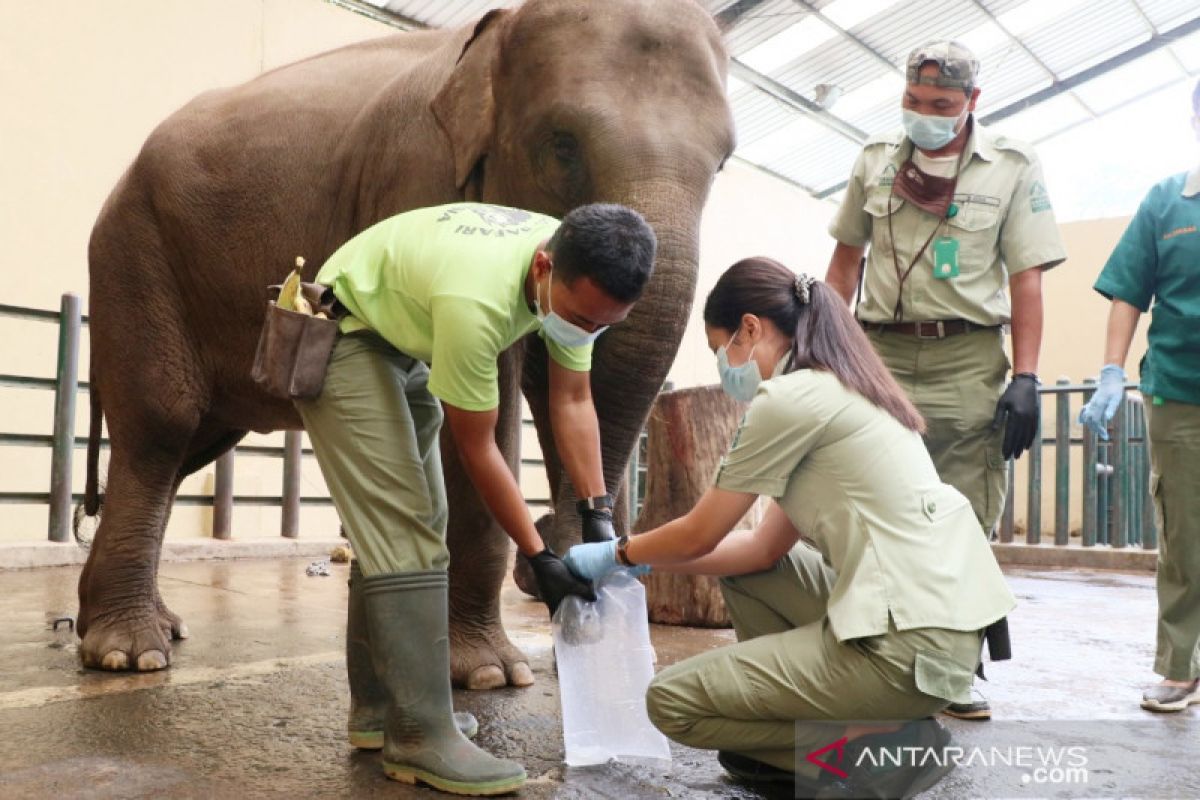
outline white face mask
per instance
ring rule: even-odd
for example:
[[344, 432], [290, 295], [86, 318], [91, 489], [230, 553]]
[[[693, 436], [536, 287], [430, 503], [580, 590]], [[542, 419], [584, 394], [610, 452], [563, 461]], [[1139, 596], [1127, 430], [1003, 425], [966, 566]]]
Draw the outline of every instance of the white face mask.
[[546, 335], [563, 347], [574, 348], [586, 346], [594, 342], [598, 336], [606, 330], [608, 326], [599, 327], [595, 331], [589, 332], [557, 315], [552, 309], [551, 292], [552, 269], [548, 272], [547, 285], [547, 305], [548, 311], [544, 313], [541, 308], [536, 287], [534, 303], [537, 317]]
[[963, 114], [956, 117], [947, 117], [936, 115], [926, 115], [902, 108], [903, 125], [908, 136], [916, 146], [922, 150], [931, 151], [939, 150], [949, 144], [958, 134], [957, 126]]

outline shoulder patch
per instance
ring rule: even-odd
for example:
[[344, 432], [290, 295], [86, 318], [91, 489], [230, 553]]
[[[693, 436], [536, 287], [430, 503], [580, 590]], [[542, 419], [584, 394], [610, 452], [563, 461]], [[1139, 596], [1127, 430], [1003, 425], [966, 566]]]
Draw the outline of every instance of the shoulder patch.
[[1036, 181], [1030, 186], [1029, 199], [1031, 213], [1038, 213], [1051, 210], [1051, 205], [1048, 193], [1044, 185], [1041, 181]]
[[1030, 144], [1018, 139], [1014, 139], [1003, 135], [995, 137], [994, 146], [998, 149], [1016, 153], [1022, 156], [1028, 161], [1032, 161], [1036, 159], [1036, 152]]

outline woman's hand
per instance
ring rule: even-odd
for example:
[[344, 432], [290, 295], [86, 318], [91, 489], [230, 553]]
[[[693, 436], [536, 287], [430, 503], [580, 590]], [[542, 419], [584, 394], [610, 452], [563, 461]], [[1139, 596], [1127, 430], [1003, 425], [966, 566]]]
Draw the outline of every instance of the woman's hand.
[[579, 544], [570, 548], [564, 561], [573, 573], [586, 580], [597, 580], [618, 569], [625, 569], [634, 575], [644, 575], [650, 571], [649, 565], [640, 565], [633, 567], [626, 567], [617, 561], [616, 552], [617, 542], [613, 540], [599, 542]]

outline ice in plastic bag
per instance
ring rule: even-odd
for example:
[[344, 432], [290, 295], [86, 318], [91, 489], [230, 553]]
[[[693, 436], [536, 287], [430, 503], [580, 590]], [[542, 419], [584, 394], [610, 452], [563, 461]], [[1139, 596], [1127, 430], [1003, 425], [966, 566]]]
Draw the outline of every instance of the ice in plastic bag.
[[562, 602], [553, 619], [553, 634], [560, 689], [565, 746], [565, 762], [570, 766], [602, 764], [612, 759], [625, 760], [652, 759], [670, 761], [669, 741], [649, 722], [645, 706], [646, 689], [653, 676], [653, 651], [650, 643], [644, 586], [624, 570], [615, 571], [596, 584], [597, 603], [588, 603], [572, 595]]

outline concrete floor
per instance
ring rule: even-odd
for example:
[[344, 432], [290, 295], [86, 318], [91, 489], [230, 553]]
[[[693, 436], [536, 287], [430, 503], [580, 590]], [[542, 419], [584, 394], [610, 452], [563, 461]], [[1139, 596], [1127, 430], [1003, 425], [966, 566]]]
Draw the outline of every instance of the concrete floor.
[[[134, 676], [81, 671], [71, 631], [49, 629], [54, 617], [74, 613], [77, 567], [3, 572], [3, 612], [8, 621], [0, 632], [0, 798], [79, 798], [438, 797], [436, 792], [393, 784], [380, 773], [377, 754], [355, 753], [344, 742], [344, 716], [348, 701], [342, 656], [346, 566], [333, 564], [333, 577], [306, 577], [307, 559], [162, 564], [160, 578], [163, 597], [191, 628], [191, 639], [177, 644], [172, 669]], [[1155, 600], [1151, 575], [1021, 569], [1008, 572], [1021, 605], [1011, 618], [1016, 659], [990, 666], [986, 692], [998, 715], [992, 723], [948, 721], [957, 745], [983, 747], [1005, 742], [1085, 740], [1096, 745], [1087, 788], [1031, 784], [1012, 770], [959, 768], [924, 796], [935, 798], [992, 797], [1200, 797], [1200, 781], [1191, 774], [1200, 752], [1200, 708], [1169, 716], [1150, 715], [1137, 707], [1142, 686], [1157, 679], [1152, 673]], [[510, 636], [530, 656], [537, 683], [530, 689], [456, 694], [456, 707], [474, 712], [482, 724], [478, 741], [494, 753], [519, 759], [531, 777], [521, 798], [760, 797], [726, 779], [711, 753], [675, 746], [669, 770], [621, 765], [567, 770], [563, 765], [557, 691], [544, 608], [507, 585], [503, 607]], [[733, 641], [731, 632], [656, 627], [653, 633], [660, 668], [689, 655]]]

